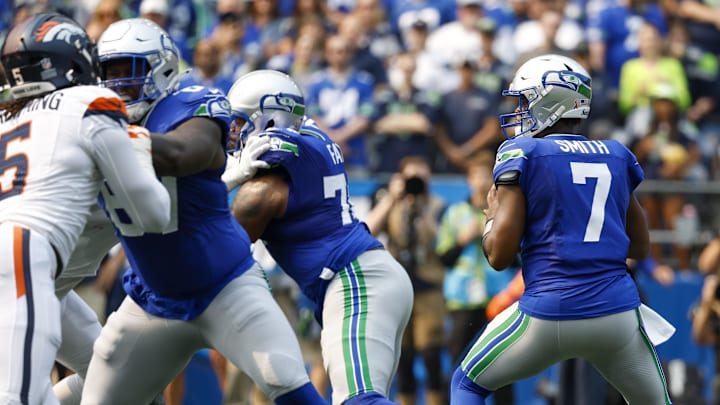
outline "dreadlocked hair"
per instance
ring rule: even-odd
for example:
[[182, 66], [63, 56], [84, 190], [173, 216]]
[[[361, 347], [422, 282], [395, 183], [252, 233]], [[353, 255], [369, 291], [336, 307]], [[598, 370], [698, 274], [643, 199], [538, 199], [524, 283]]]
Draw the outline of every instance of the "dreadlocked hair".
[[33, 100], [45, 97], [45, 96], [52, 92], [47, 92], [39, 94], [29, 97], [25, 97], [18, 99], [13, 99], [0, 103], [0, 114], [4, 120], [10, 119], [15, 117], [27, 104]]

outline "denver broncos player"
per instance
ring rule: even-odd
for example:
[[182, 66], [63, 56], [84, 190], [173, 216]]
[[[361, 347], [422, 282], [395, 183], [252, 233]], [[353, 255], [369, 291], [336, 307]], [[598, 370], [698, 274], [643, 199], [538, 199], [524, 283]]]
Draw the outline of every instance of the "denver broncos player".
[[626, 258], [643, 259], [647, 255], [649, 239], [644, 213], [633, 193], [644, 177], [635, 157], [625, 146], [614, 140], [591, 140], [576, 133], [581, 120], [589, 117], [592, 81], [586, 70], [574, 60], [560, 55], [542, 55], [529, 60], [519, 68], [505, 96], [518, 97], [519, 106], [514, 113], [501, 115], [501, 125], [508, 139], [498, 150], [494, 171], [495, 186], [490, 190], [482, 243], [490, 264], [497, 269], [508, 267], [520, 249], [525, 290], [518, 303], [499, 314], [475, 342], [452, 377], [451, 405], [483, 404], [493, 390], [537, 373], [562, 360], [576, 358], [587, 360], [617, 389], [630, 404], [657, 405], [671, 404], [664, 376], [649, 333], [654, 325], [645, 317], [636, 286], [627, 271]]
[[11, 29], [0, 51], [0, 57], [11, 87], [12, 101], [0, 106], [0, 261], [0, 404], [57, 404], [51, 389], [50, 373], [61, 338], [60, 305], [54, 290], [54, 280], [62, 271], [76, 245], [102, 184], [118, 195], [135, 203], [125, 210], [125, 218], [137, 224], [140, 229], [158, 232], [165, 228], [170, 218], [170, 199], [167, 191], [155, 177], [151, 162], [149, 134], [141, 131], [130, 134], [147, 140], [141, 148], [135, 148], [129, 139], [125, 106], [113, 91], [96, 87], [99, 71], [96, 46], [77, 23], [59, 14], [41, 13], [24, 20]]
[[118, 234], [132, 268], [124, 277], [124, 286], [128, 296], [118, 310], [111, 315], [96, 342], [82, 393], [81, 405], [148, 404], [184, 367], [195, 352], [204, 347], [215, 348], [248, 374], [267, 396], [280, 404], [320, 404], [324, 401], [309, 383], [298, 343], [288, 322], [273, 299], [263, 272], [253, 259], [247, 234], [230, 215], [226, 188], [220, 177], [225, 166], [224, 146], [230, 119], [229, 103], [221, 92], [200, 86], [178, 88], [178, 50], [166, 32], [150, 21], [143, 19], [126, 19], [114, 23], [102, 34], [98, 44], [101, 66], [102, 86], [116, 90], [127, 104], [130, 122], [138, 122], [152, 131], [153, 163], [172, 199], [171, 221], [162, 233], [145, 233], [125, 217], [124, 208], [128, 203], [107, 187], [102, 190], [102, 205], [110, 217], [116, 220]]
[[[322, 326], [321, 341], [323, 360], [333, 389], [332, 404], [390, 404], [386, 398], [399, 360], [401, 339], [412, 309], [412, 286], [405, 270], [370, 233], [365, 224], [355, 217], [348, 193], [347, 176], [340, 147], [310, 120], [304, 118], [304, 101], [302, 92], [289, 76], [273, 70], [259, 70], [238, 78], [228, 94], [240, 131], [240, 159], [235, 164], [231, 159], [223, 178], [230, 188], [243, 183], [233, 199], [232, 212], [236, 219], [247, 230], [251, 240], [262, 239], [278, 264], [316, 304], [316, 317]], [[258, 167], [269, 168], [252, 177]]]

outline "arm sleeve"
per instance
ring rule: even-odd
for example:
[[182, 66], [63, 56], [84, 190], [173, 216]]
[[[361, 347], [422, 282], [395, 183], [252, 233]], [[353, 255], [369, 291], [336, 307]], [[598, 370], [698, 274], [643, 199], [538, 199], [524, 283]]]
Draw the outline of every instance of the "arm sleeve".
[[131, 222], [146, 232], [161, 232], [170, 221], [170, 198], [167, 190], [157, 179], [154, 172], [143, 170], [128, 137], [127, 131], [123, 129], [116, 124], [102, 125], [103, 117], [94, 117], [91, 131], [87, 139], [87, 146], [107, 184], [113, 195], [122, 201], [122, 205]]

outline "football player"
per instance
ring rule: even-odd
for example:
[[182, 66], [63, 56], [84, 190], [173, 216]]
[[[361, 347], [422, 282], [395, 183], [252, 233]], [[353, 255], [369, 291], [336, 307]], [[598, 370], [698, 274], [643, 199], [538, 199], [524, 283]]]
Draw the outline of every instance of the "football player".
[[247, 231], [252, 241], [261, 239], [282, 269], [297, 282], [305, 295], [315, 302], [316, 318], [322, 327], [321, 338], [322, 355], [332, 388], [332, 404], [391, 404], [387, 397], [398, 364], [401, 340], [411, 312], [413, 299], [412, 285], [405, 270], [370, 233], [366, 225], [355, 216], [348, 192], [348, 180], [340, 147], [312, 121], [305, 117], [303, 93], [288, 75], [273, 70], [257, 70], [236, 80], [228, 94], [235, 119], [239, 153], [229, 158], [228, 167], [223, 176], [230, 190], [242, 183], [231, 204], [234, 217]]
[[124, 104], [115, 92], [96, 86], [100, 71], [96, 47], [82, 27], [69, 18], [53, 13], [41, 13], [24, 20], [11, 29], [0, 51], [0, 59], [8, 78], [12, 100], [0, 106], [0, 167], [2, 171], [0, 196], [0, 347], [0, 404], [57, 404], [51, 389], [50, 373], [61, 338], [60, 304], [54, 290], [54, 281], [63, 270], [87, 221], [101, 186], [133, 204], [126, 207], [123, 220], [130, 221], [145, 231], [161, 232], [170, 221], [170, 198], [168, 192], [155, 177], [151, 162], [149, 133], [139, 128], [128, 133], [128, 118]]
[[110, 25], [98, 41], [101, 69], [102, 86], [115, 90], [126, 104], [131, 123], [140, 123], [152, 132], [153, 165], [172, 198], [171, 223], [160, 233], [146, 233], [126, 217], [124, 211], [130, 202], [122, 199], [111, 189], [103, 187], [101, 204], [108, 215], [116, 221], [117, 232], [132, 268], [125, 276], [124, 286], [128, 296], [118, 310], [111, 315], [96, 342], [82, 393], [81, 404], [148, 404], [186, 365], [193, 353], [205, 347], [215, 348], [248, 374], [267, 396], [280, 404], [321, 404], [323, 400], [309, 382], [298, 343], [288, 322], [273, 299], [263, 272], [253, 259], [247, 234], [234, 220], [229, 211], [226, 188], [220, 177], [225, 166], [224, 146], [230, 119], [229, 103], [220, 91], [200, 86], [179, 88], [178, 49], [165, 31], [147, 19], [124, 19]]
[[633, 192], [644, 176], [635, 156], [616, 140], [591, 140], [578, 133], [578, 126], [590, 113], [591, 79], [587, 71], [576, 61], [560, 55], [542, 55], [529, 60], [520, 67], [504, 96], [516, 97], [520, 103], [514, 113], [500, 115], [501, 125], [508, 139], [498, 150], [494, 170], [494, 186], [489, 193], [482, 243], [490, 264], [496, 269], [507, 268], [520, 250], [525, 289], [519, 301], [498, 315], [474, 343], [453, 375], [451, 387], [451, 405], [486, 404], [485, 399], [495, 390], [517, 380], [529, 377], [562, 360], [576, 358], [587, 360], [632, 404], [670, 405], [665, 378], [649, 333], [654, 326], [645, 317], [636, 286], [626, 268], [626, 258], [644, 259], [649, 249], [648, 228], [643, 211]]

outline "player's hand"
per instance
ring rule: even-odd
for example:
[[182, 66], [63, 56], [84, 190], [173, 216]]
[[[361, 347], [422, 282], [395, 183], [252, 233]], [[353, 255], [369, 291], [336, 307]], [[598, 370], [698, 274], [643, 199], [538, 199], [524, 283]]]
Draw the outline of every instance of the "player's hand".
[[270, 137], [266, 136], [250, 136], [247, 141], [239, 156], [235, 154], [227, 156], [226, 169], [222, 176], [222, 180], [226, 185], [228, 190], [231, 190], [247, 181], [253, 177], [259, 169], [265, 169], [270, 168], [270, 164], [258, 158], [270, 149]]
[[486, 218], [494, 218], [498, 205], [497, 192], [497, 188], [494, 184], [489, 190], [487, 196], [487, 201], [488, 207], [482, 211], [485, 213]]
[[152, 162], [152, 143], [150, 133], [147, 128], [137, 125], [132, 125], [128, 125], [128, 135], [133, 146], [136, 155], [142, 168], [152, 173], [155, 173]]

